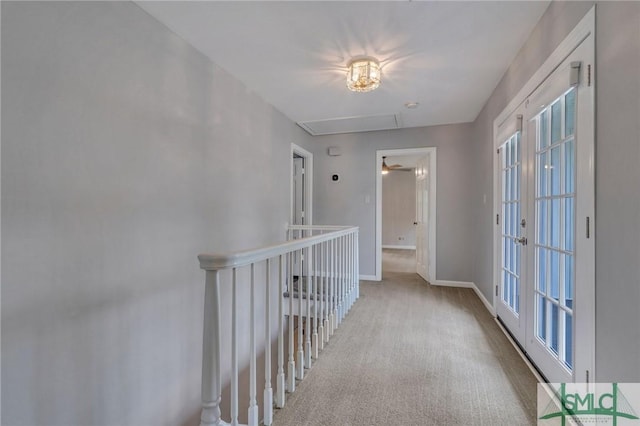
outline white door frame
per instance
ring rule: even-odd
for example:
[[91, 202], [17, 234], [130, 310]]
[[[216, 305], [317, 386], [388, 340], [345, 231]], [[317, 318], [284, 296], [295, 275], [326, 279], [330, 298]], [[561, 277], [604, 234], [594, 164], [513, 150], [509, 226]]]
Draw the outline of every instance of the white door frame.
[[290, 196], [289, 220], [289, 224], [293, 224], [294, 220], [292, 216], [294, 199], [293, 201], [293, 169], [294, 167], [293, 160], [294, 154], [304, 158], [304, 165], [305, 169], [304, 176], [304, 204], [305, 224], [309, 225], [313, 224], [312, 208], [313, 192], [312, 194], [313, 184], [313, 154], [299, 146], [291, 142], [291, 147], [289, 159], [290, 165], [290, 171], [289, 175], [290, 179], [290, 188], [289, 192]]
[[[510, 115], [529, 97], [578, 46], [590, 36], [590, 42], [594, 50], [596, 6], [593, 6], [576, 26], [545, 61], [542, 65], [496, 118], [493, 123], [494, 144], [493, 148], [495, 153], [502, 143], [498, 137], [498, 129]], [[592, 247], [581, 255], [591, 275], [583, 297], [588, 301], [586, 309], [592, 311], [589, 323], [584, 325], [591, 337], [587, 350], [589, 351], [590, 365], [587, 369], [590, 373], [589, 378], [591, 382], [596, 382], [595, 357], [595, 275], [591, 269], [595, 263], [594, 243], [592, 241]], [[494, 220], [493, 259], [493, 280], [494, 288], [500, 284], [500, 236], [496, 229], [500, 229]], [[494, 155], [493, 166], [494, 176], [493, 180], [494, 186], [494, 219], [500, 212], [501, 189], [499, 185], [499, 155]], [[589, 156], [591, 178], [593, 178], [595, 157], [593, 151], [595, 144], [595, 116], [593, 122], [580, 137], [591, 146]], [[594, 226], [595, 220], [595, 193], [581, 194], [590, 204], [590, 216]], [[576, 372], [576, 382], [587, 382], [584, 371]], [[494, 314], [498, 300], [496, 291], [492, 291]]]
[[429, 188], [429, 268], [429, 282], [436, 282], [436, 205], [437, 171], [436, 167], [437, 161], [437, 151], [436, 147], [424, 147], [423, 148], [393, 149], [376, 150], [376, 219], [375, 256], [375, 280], [379, 282], [382, 278], [382, 174], [380, 173], [382, 166], [383, 156], [396, 156], [419, 155], [429, 156], [429, 171], [430, 175]]

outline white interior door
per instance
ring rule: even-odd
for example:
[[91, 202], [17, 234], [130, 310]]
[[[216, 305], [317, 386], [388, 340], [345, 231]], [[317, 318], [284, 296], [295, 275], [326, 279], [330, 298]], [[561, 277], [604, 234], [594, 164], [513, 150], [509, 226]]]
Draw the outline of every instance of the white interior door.
[[[304, 161], [303, 157], [294, 154], [292, 160], [292, 180], [291, 225], [305, 225], [305, 213], [304, 209], [305, 203]], [[293, 276], [303, 276], [302, 270], [303, 266], [304, 256], [303, 252], [295, 252], [292, 259]], [[305, 237], [303, 231], [294, 230], [291, 237], [295, 239]]]
[[593, 62], [593, 35], [580, 44], [498, 129], [496, 137], [499, 145], [498, 181], [501, 194], [498, 199], [500, 220], [499, 234], [498, 291], [496, 295], [496, 313], [546, 379], [553, 383], [588, 382], [594, 361], [595, 321], [593, 217], [594, 210], [593, 85], [590, 66]]
[[416, 172], [416, 219], [415, 223], [416, 233], [416, 271], [425, 281], [429, 281], [429, 210], [430, 212], [429, 203], [429, 156], [424, 156], [417, 161]]
[[292, 189], [293, 192], [292, 197], [292, 225], [305, 225], [305, 213], [304, 209], [305, 203], [305, 181], [304, 158], [294, 154], [292, 172], [293, 170]]

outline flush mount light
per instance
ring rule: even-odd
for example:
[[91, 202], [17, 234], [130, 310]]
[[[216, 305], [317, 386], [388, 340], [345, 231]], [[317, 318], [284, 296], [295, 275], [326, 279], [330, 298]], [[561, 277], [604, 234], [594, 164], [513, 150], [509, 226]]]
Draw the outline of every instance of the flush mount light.
[[407, 102], [403, 105], [407, 108], [410, 109], [416, 109], [418, 107], [419, 103], [417, 102]]
[[356, 92], [368, 92], [377, 88], [380, 84], [381, 74], [379, 62], [373, 58], [367, 58], [353, 59], [348, 65], [347, 80], [347, 86], [349, 90]]

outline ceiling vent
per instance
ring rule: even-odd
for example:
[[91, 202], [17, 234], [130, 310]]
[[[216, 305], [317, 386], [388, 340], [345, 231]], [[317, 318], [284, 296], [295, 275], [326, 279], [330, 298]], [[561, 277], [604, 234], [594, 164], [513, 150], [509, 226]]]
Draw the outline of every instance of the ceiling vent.
[[362, 132], [393, 129], [397, 129], [401, 127], [400, 122], [400, 117], [395, 114], [388, 114], [384, 115], [364, 116], [311, 121], [302, 122], [296, 123], [313, 136], [334, 134]]

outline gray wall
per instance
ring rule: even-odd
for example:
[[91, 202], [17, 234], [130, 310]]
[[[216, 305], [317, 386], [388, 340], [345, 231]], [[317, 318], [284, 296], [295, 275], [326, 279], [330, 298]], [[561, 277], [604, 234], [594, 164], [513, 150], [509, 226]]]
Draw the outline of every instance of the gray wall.
[[597, 351], [596, 355], [597, 379], [601, 381], [640, 382], [640, 166], [640, 58], [640, 2], [612, 3], [601, 2], [597, 7], [597, 50], [596, 79], [597, 85], [596, 188], [596, 285]]
[[[375, 275], [375, 210], [376, 150], [425, 147], [437, 147], [437, 280], [472, 281], [472, 251], [467, 239], [472, 230], [473, 219], [472, 188], [471, 182], [473, 166], [471, 124], [451, 125], [315, 137], [310, 145], [314, 153], [314, 223], [319, 224], [336, 224], [356, 225], [360, 227], [360, 273], [366, 275]], [[331, 146], [342, 147], [342, 156], [328, 157], [327, 149]], [[339, 182], [332, 182], [330, 176], [337, 172], [341, 177]]]
[[414, 222], [416, 218], [416, 180], [415, 173], [413, 171], [392, 171], [382, 177], [382, 244], [394, 246], [415, 246], [416, 242], [416, 234]]
[[111, 2], [21, 3], [2, 2], [2, 425], [107, 425], [196, 424], [199, 414], [204, 275], [195, 257], [200, 253], [243, 248], [281, 240], [289, 213], [290, 142], [307, 145], [307, 134], [132, 3]]
[[[640, 245], [640, 123], [640, 2], [602, 2], [597, 4], [596, 21], [596, 65], [594, 74], [596, 83], [596, 317], [596, 377], [598, 381], [640, 382], [640, 376]], [[492, 296], [492, 223], [494, 219], [491, 202], [482, 204], [483, 194], [492, 201], [492, 124], [494, 119], [550, 54], [592, 6], [594, 2], [552, 2], [488, 101], [473, 125], [474, 140], [472, 153], [475, 158], [473, 203], [480, 226], [474, 227], [473, 250], [473, 280], [490, 301]]]

